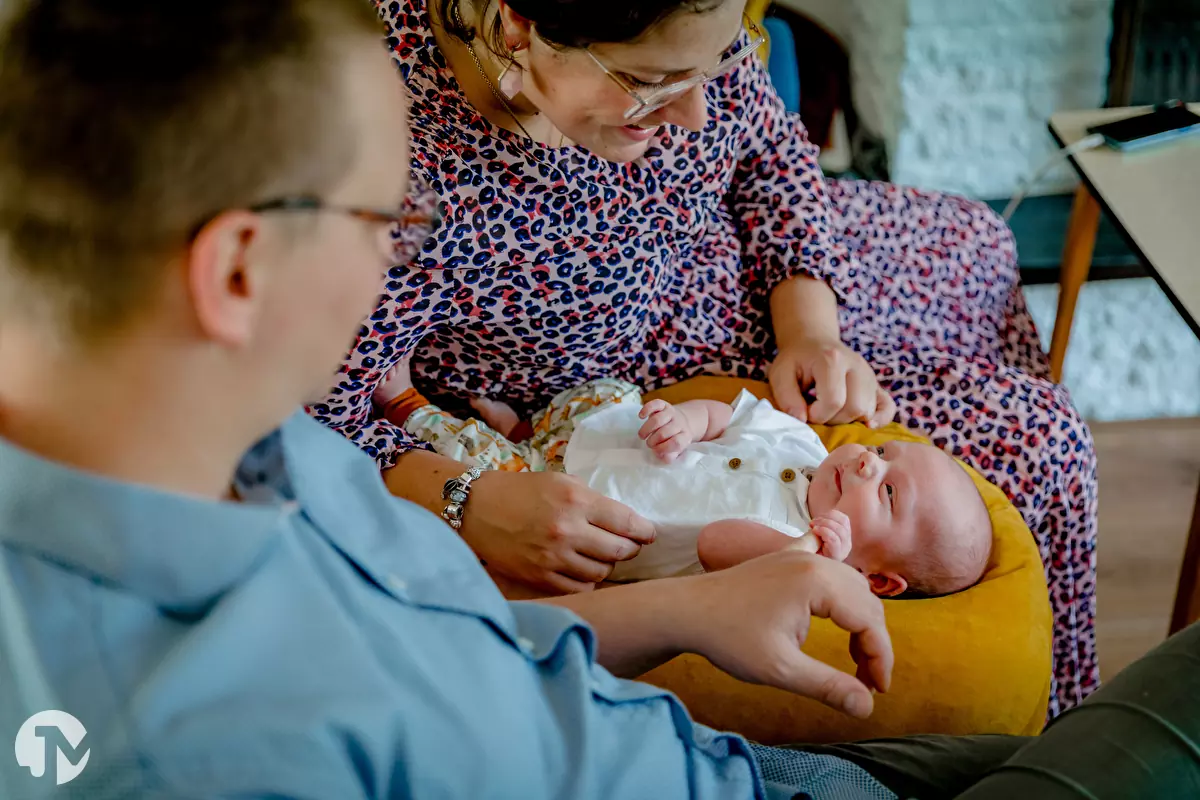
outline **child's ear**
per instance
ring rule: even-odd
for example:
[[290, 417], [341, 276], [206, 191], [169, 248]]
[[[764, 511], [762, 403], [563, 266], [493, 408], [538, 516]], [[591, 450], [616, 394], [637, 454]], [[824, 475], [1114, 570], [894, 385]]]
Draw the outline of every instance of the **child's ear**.
[[262, 301], [263, 287], [262, 270], [251, 269], [248, 251], [261, 237], [262, 228], [259, 216], [243, 210], [223, 212], [205, 224], [193, 240], [187, 253], [186, 274], [190, 298], [197, 323], [205, 335], [222, 345], [233, 347], [243, 346], [253, 338]]
[[908, 587], [907, 581], [901, 576], [891, 572], [873, 573], [867, 575], [871, 590], [876, 596], [887, 598], [899, 596], [907, 591]]

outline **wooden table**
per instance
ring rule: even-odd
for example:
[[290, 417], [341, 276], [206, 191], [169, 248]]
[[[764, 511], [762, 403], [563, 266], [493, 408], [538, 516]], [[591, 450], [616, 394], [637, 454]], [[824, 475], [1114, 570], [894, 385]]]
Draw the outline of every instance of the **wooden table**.
[[[1079, 154], [1070, 160], [1083, 181], [1075, 200], [1062, 262], [1059, 302], [1050, 355], [1054, 380], [1061, 379], [1077, 298], [1089, 272], [1101, 210], [1106, 213], [1193, 331], [1200, 337], [1200, 196], [1200, 139], [1191, 139], [1126, 154], [1105, 147]], [[1179, 580], [1171, 627], [1172, 633], [1200, 618], [1200, 492], [1198, 495]], [[1087, 127], [1148, 111], [1148, 107], [1057, 113], [1050, 121], [1050, 131], [1063, 147], [1085, 138]], [[1191, 107], [1200, 114], [1200, 103]]]

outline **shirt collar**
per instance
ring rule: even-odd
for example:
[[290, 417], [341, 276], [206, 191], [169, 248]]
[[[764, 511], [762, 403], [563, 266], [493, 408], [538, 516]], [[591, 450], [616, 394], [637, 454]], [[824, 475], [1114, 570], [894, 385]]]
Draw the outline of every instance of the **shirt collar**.
[[[116, 584], [165, 606], [184, 612], [203, 609], [250, 572], [296, 510], [296, 504], [258, 505], [211, 501], [103, 478], [52, 462], [0, 439], [0, 544], [31, 553], [96, 580]], [[252, 450], [262, 460], [264, 451], [287, 452], [282, 443], [299, 421], [294, 417]], [[286, 471], [285, 458], [273, 460]], [[280, 485], [279, 476], [271, 476], [273, 484]]]

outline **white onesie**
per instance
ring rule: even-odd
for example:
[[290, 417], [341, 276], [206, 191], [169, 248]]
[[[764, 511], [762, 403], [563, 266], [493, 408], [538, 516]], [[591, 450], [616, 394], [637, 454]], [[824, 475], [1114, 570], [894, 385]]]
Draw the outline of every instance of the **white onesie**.
[[618, 563], [609, 580], [630, 581], [702, 573], [696, 550], [700, 529], [718, 520], [743, 519], [755, 521], [797, 538], [807, 534], [811, 520], [807, 505], [808, 471], [816, 468], [829, 454], [812, 428], [743, 390], [733, 404], [733, 414], [726, 432], [713, 441], [693, 443], [674, 463], [666, 464], [636, 435], [644, 423], [638, 416], [641, 408], [634, 404], [616, 405], [581, 419], [568, 443], [564, 463], [565, 471], [584, 480], [589, 487], [632, 508], [657, 526], [657, 539], [630, 561]]

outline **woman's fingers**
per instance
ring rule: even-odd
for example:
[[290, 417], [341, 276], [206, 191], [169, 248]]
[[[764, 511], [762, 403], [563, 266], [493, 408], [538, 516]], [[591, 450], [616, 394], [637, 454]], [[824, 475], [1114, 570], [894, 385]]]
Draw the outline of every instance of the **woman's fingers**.
[[[574, 544], [572, 556], [607, 565], [610, 569], [613, 564], [632, 559], [641, 551], [641, 545], [627, 538], [590, 524]], [[564, 565], [576, 565], [576, 558], [564, 557], [563, 561]], [[559, 572], [567, 573], [571, 570], [560, 567]], [[599, 580], [608, 579], [607, 571]]]
[[[860, 421], [877, 428], [891, 420], [895, 413], [895, 403], [879, 386], [877, 377], [869, 363], [842, 342], [799, 342], [779, 354], [769, 371], [769, 380], [776, 405], [781, 410], [805, 422], [816, 424], [837, 424]], [[806, 401], [804, 392], [810, 388], [815, 399], [810, 403]]]
[[781, 359], [769, 373], [768, 378], [774, 400], [779, 409], [803, 422], [807, 422], [809, 417], [809, 407], [803, 396], [801, 384], [802, 377], [799, 373], [797, 365], [790, 359]]
[[896, 403], [889, 393], [881, 387], [877, 387], [876, 394], [876, 410], [868, 422], [869, 427], [876, 428], [882, 427], [894, 421], [897, 411]]
[[[878, 427], [892, 420], [895, 413], [895, 402], [882, 390], [872, 369], [866, 361], [845, 347], [830, 347], [823, 350], [811, 365], [811, 378], [816, 399], [807, 409], [808, 421], [817, 424], [839, 424], [861, 421], [872, 427]], [[778, 391], [772, 381], [773, 391]]]
[[839, 349], [830, 348], [825, 350], [813, 366], [812, 374], [816, 401], [809, 406], [809, 421], [816, 424], [825, 424], [834, 421], [845, 405], [847, 398], [847, 376], [848, 366], [846, 358]]
[[599, 583], [608, 579], [614, 569], [614, 562], [594, 559], [578, 552], [566, 553], [564, 566], [559, 568], [558, 573], [572, 580], [589, 583]]
[[592, 590], [596, 587], [594, 582], [580, 581], [556, 572], [557, 573], [549, 573], [544, 579], [546, 584], [555, 591], [561, 594], [575, 594]]
[[864, 363], [846, 372], [846, 399], [842, 408], [833, 419], [834, 423], [868, 422], [876, 409], [878, 385], [874, 375]]
[[[609, 498], [597, 494], [597, 500], [589, 507], [586, 521], [596, 528], [611, 533], [640, 545], [652, 543], [655, 539], [656, 533], [654, 525], [625, 505]], [[596, 558], [604, 559], [604, 555], [577, 548], [579, 551]], [[637, 553], [635, 548], [635, 552], [624, 556], [630, 558]]]

